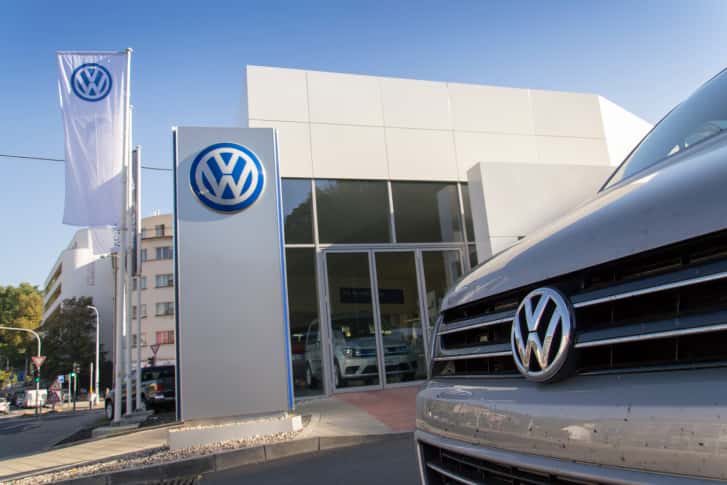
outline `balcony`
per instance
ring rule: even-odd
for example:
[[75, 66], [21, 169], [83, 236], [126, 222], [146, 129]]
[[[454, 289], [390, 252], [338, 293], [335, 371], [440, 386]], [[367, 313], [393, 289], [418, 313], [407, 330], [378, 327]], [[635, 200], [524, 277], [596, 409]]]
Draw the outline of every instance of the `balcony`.
[[165, 225], [160, 225], [152, 228], [142, 228], [142, 232], [141, 235], [142, 239], [153, 239], [158, 238], [173, 237], [173, 228], [169, 226]]

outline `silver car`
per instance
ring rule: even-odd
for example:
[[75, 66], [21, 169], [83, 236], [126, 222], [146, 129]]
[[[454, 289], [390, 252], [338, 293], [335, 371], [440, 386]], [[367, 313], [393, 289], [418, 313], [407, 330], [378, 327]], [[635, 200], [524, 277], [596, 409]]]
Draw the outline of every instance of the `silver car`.
[[427, 484], [552, 483], [701, 483], [727, 480], [727, 133], [727, 72], [720, 73], [672, 111], [643, 139], [593, 199], [480, 265], [456, 285], [444, 301], [433, 339], [431, 378], [417, 399], [417, 447], [422, 481]]

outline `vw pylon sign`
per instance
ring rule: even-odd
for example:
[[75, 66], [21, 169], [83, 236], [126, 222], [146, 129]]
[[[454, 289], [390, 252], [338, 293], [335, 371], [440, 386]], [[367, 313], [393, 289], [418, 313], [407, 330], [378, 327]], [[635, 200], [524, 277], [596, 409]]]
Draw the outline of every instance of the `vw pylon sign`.
[[[176, 306], [177, 386], [177, 415], [181, 420], [273, 414], [290, 411], [293, 407], [292, 377], [286, 284], [281, 189], [275, 130], [268, 128], [234, 128], [178, 127], [173, 131], [175, 200], [174, 249]], [[229, 377], [223, 379], [211, 378], [221, 372]]]
[[213, 144], [205, 148], [195, 157], [190, 170], [190, 186], [193, 192], [200, 201], [211, 209], [224, 212], [236, 212], [244, 209], [255, 203], [263, 192], [265, 185], [265, 171], [257, 155], [251, 150], [243, 145], [227, 142]]

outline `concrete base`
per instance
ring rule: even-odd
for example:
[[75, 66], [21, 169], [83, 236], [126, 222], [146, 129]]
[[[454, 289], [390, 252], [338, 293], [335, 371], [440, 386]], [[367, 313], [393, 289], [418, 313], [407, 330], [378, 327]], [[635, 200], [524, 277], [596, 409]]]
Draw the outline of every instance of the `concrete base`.
[[217, 442], [248, 439], [257, 436], [266, 436], [281, 433], [299, 431], [303, 428], [301, 416], [292, 416], [288, 415], [280, 418], [264, 419], [253, 419], [245, 421], [234, 421], [205, 426], [196, 426], [176, 428], [168, 430], [168, 447], [172, 450], [206, 445]]
[[131, 413], [122, 416], [121, 420], [121, 426], [135, 423], [141, 423], [147, 420], [147, 418], [154, 414], [154, 412], [149, 410], [150, 411], [135, 411]]
[[92, 430], [92, 437], [95, 438], [123, 433], [133, 430], [139, 427], [139, 423], [132, 423], [128, 424], [124, 424], [111, 426], [104, 426], [96, 428]]

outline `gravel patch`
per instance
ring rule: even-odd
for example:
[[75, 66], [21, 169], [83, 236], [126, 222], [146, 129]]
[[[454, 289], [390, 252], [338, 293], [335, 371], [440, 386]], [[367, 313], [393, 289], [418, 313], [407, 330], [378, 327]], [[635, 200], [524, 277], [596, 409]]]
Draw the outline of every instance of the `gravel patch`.
[[293, 439], [300, 432], [288, 432], [262, 436], [255, 436], [242, 440], [233, 440], [171, 451], [166, 446], [113, 458], [103, 462], [90, 465], [84, 465], [56, 472], [19, 479], [9, 482], [16, 485], [45, 484], [102, 473], [106, 473], [152, 465], [167, 463], [189, 458], [217, 453], [223, 451], [254, 447]]

